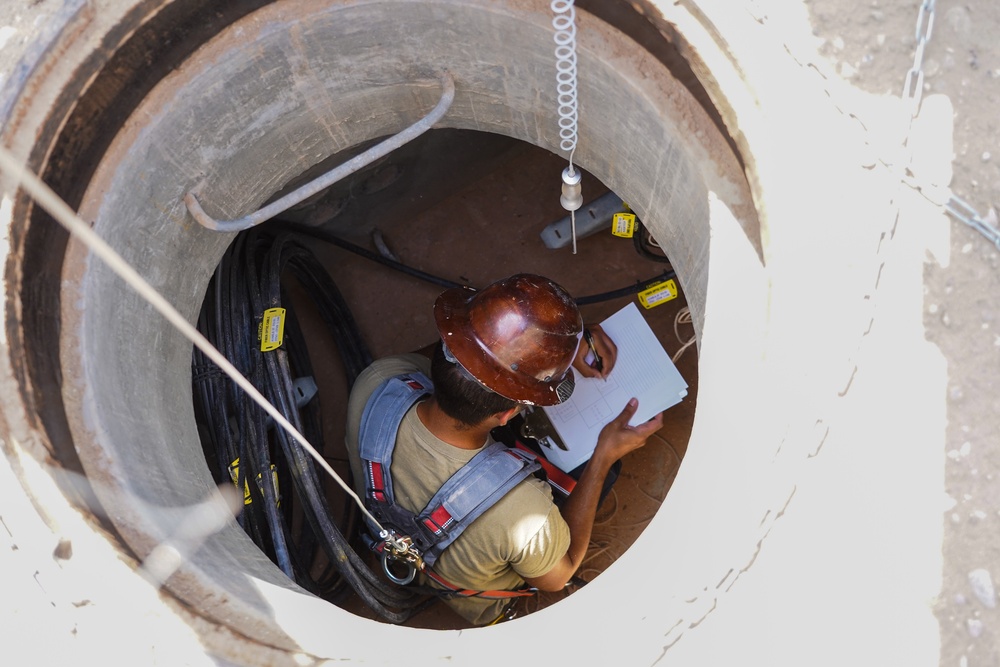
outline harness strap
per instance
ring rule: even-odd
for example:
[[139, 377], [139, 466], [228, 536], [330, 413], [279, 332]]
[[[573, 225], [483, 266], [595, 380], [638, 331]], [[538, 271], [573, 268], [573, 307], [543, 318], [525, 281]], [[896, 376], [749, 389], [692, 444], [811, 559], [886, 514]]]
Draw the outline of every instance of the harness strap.
[[359, 427], [359, 456], [364, 463], [366, 478], [366, 501], [395, 504], [390, 471], [396, 434], [400, 423], [407, 412], [417, 401], [430, 393], [432, 382], [423, 373], [414, 373], [410, 375], [396, 377], [384, 382], [373, 392], [364, 409]]
[[467, 589], [463, 589], [452, 584], [446, 580], [429, 568], [426, 568], [422, 571], [431, 579], [443, 587], [447, 589], [448, 593], [457, 597], [476, 597], [484, 599], [511, 599], [521, 597], [527, 597], [535, 595], [537, 590], [533, 588], [525, 588], [511, 591], [509, 590], [501, 590], [479, 591]]
[[429, 565], [433, 565], [439, 555], [464, 532], [467, 527], [522, 481], [541, 467], [533, 453], [509, 449], [504, 443], [495, 442], [485, 448], [447, 480], [417, 516], [417, 520], [433, 537], [433, 546], [425, 550], [424, 561]]
[[[372, 515], [385, 527], [410, 538], [425, 566], [433, 566], [441, 553], [461, 535], [465, 529], [511, 490], [541, 467], [534, 452], [512, 449], [498, 441], [485, 447], [448, 479], [417, 514], [398, 505], [394, 496], [391, 472], [392, 458], [400, 423], [415, 403], [432, 391], [432, 382], [420, 372], [388, 378], [374, 390], [364, 409], [359, 427], [359, 454], [366, 479], [365, 503]], [[378, 535], [377, 526], [369, 525], [371, 534]], [[455, 592], [458, 588], [441, 583]], [[468, 591], [460, 594], [469, 595], [478, 592]]]
[[[425, 564], [420, 570], [430, 579], [446, 590], [435, 590], [436, 593], [444, 597], [478, 597], [484, 599], [508, 599], [532, 596], [537, 593], [537, 589], [530, 587], [514, 590], [488, 590], [484, 591], [462, 588], [448, 581]], [[384, 554], [387, 548], [385, 540], [372, 544], [371, 549], [378, 554]], [[411, 573], [416, 571], [411, 569]]]

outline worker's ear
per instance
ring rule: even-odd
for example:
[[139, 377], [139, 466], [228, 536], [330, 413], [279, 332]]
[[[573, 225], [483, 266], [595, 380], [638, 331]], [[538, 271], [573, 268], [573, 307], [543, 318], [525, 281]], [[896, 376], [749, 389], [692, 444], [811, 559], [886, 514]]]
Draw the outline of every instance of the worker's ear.
[[517, 405], [517, 406], [505, 411], [497, 413], [495, 415], [499, 422], [499, 426], [505, 426], [507, 422], [519, 413], [521, 409], [521, 405]]

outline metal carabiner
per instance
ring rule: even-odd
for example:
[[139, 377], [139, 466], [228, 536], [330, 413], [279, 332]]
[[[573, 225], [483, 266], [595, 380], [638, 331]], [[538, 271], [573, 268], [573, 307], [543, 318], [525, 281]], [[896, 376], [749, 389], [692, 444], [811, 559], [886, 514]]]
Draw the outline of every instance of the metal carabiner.
[[408, 585], [414, 580], [416, 572], [416, 568], [413, 563], [405, 562], [409, 572], [405, 576], [401, 577], [392, 572], [389, 563], [390, 557], [388, 549], [384, 549], [382, 553], [382, 567], [385, 574], [390, 580], [399, 585]]

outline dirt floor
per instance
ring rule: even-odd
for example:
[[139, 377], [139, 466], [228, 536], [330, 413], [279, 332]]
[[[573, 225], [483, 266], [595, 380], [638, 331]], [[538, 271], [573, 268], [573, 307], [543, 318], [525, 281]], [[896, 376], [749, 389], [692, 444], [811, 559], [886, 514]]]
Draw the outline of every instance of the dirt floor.
[[[1000, 579], [1000, 319], [1000, 253], [985, 237], [960, 222], [952, 222], [949, 262], [928, 261], [925, 271], [925, 338], [938, 347], [948, 364], [947, 439], [942, 456], [947, 458], [942, 517], [945, 537], [943, 582], [940, 595], [933, 603], [941, 628], [941, 665], [971, 667], [1000, 665], [1000, 610], [993, 590]], [[986, 218], [1000, 207], [1000, 74], [1000, 4], [992, 0], [935, 3], [933, 30], [924, 54], [924, 97], [947, 95], [954, 109], [954, 150], [952, 190]], [[849, 83], [874, 96], [900, 96], [907, 70], [913, 65], [919, 1], [889, 3], [882, 0], [806, 0], [812, 24], [827, 64]]]

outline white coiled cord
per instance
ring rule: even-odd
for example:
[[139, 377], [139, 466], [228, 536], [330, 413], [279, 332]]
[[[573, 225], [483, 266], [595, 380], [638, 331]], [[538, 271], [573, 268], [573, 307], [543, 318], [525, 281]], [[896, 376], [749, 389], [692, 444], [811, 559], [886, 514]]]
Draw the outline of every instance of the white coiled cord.
[[560, 134], [560, 146], [563, 151], [569, 152], [570, 167], [572, 168], [572, 155], [577, 143], [577, 125], [578, 117], [577, 94], [577, 65], [575, 13], [574, 0], [552, 0], [550, 7], [554, 14], [552, 24], [555, 31], [554, 39], [555, 43], [557, 96]]
[[569, 153], [568, 158], [569, 166], [562, 172], [562, 194], [560, 201], [563, 207], [570, 212], [573, 243], [573, 254], [577, 252], [576, 242], [575, 211], [582, 206], [581, 176], [573, 167], [573, 156], [577, 143], [578, 131], [577, 77], [576, 29], [574, 0], [552, 0], [550, 7], [554, 14], [553, 21], [556, 63], [557, 107], [560, 141], [560, 148]]

